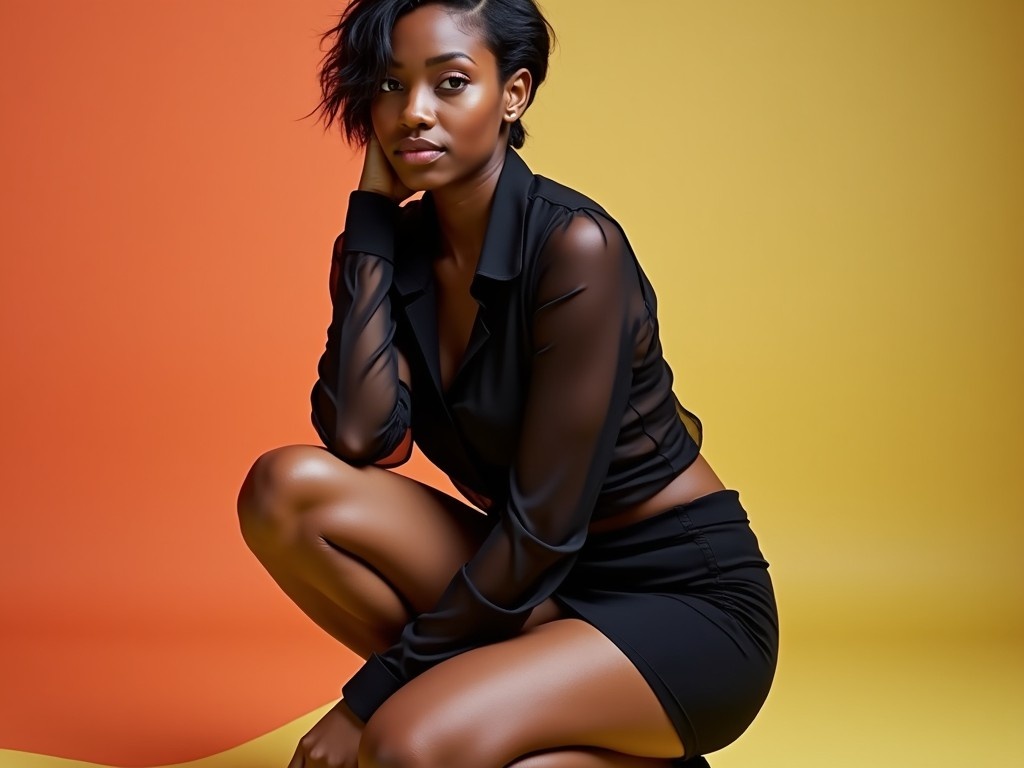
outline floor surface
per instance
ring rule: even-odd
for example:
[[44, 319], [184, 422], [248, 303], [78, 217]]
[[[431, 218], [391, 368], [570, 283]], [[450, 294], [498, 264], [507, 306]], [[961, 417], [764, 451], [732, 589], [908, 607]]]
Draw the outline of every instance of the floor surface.
[[[773, 766], [790, 768], [874, 766], [1024, 766], [1019, 730], [1024, 714], [1024, 645], [1019, 638], [850, 637], [834, 632], [793, 630], [785, 637], [776, 685], [755, 724], [737, 743], [708, 757], [714, 768]], [[161, 684], [165, 693], [160, 701], [146, 701], [144, 693], [123, 700], [112, 683], [106, 711], [73, 709], [59, 700], [38, 703], [52, 707], [51, 732], [28, 735], [52, 744], [48, 752], [0, 749], [1, 768], [69, 768], [88, 765], [133, 766], [188, 766], [192, 768], [286, 768], [298, 740], [335, 701], [329, 693], [320, 704], [301, 705], [303, 684], [281, 687], [283, 678], [273, 671], [265, 677], [218, 675], [216, 661], [243, 652], [245, 664], [255, 669], [271, 658], [266, 669], [281, 669], [280, 655], [288, 650], [275, 638], [244, 648], [219, 646], [214, 637], [189, 650], [183, 643], [163, 648], [168, 676]], [[336, 670], [323, 669], [331, 687], [355, 659], [341, 655], [327, 642], [322, 647], [327, 653], [296, 654], [291, 678], [309, 681], [313, 669], [334, 663]], [[202, 680], [186, 683], [175, 663], [185, 666], [203, 660], [210, 665]], [[62, 739], [92, 758], [74, 760], [61, 748]], [[83, 751], [80, 729], [91, 729], [96, 739]], [[177, 688], [166, 681], [176, 677], [183, 682]], [[116, 651], [116, 641], [106, 642], [107, 651]], [[298, 705], [292, 718], [282, 715]], [[10, 721], [2, 729], [11, 734]]]

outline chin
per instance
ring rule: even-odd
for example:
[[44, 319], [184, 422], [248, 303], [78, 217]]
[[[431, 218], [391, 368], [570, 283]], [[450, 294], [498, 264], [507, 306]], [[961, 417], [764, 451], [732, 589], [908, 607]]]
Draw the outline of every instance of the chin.
[[433, 180], [430, 178], [431, 174], [423, 174], [412, 178], [401, 178], [402, 183], [407, 187], [415, 192], [434, 190], [443, 186], [448, 182]]

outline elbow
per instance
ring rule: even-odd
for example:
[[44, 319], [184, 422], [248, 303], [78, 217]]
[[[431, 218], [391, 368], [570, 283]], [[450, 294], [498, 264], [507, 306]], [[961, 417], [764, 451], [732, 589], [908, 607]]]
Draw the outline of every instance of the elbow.
[[381, 440], [374, 439], [356, 430], [349, 430], [339, 429], [332, 444], [329, 449], [333, 454], [351, 464], [359, 466], [372, 464], [379, 459], [389, 455], [393, 450], [393, 446], [389, 446]]
[[374, 441], [367, 438], [339, 413], [335, 399], [319, 379], [312, 388], [310, 400], [311, 408], [310, 415], [311, 423], [325, 448], [333, 455], [349, 464], [356, 465], [372, 463], [372, 458], [379, 448]]
[[[368, 435], [363, 431], [342, 425], [336, 430], [325, 429], [323, 417], [314, 409], [311, 413], [311, 421], [323, 445], [333, 455], [352, 466], [362, 466], [380, 463], [390, 466], [404, 463], [410, 453], [411, 443], [407, 434], [410, 430], [405, 425], [389, 431], [382, 435]], [[392, 435], [397, 432], [397, 439]]]
[[403, 463], [411, 452], [410, 417], [410, 406], [408, 392], [404, 386], [400, 386], [397, 400], [389, 418], [378, 423], [359, 416], [359, 409], [338, 409], [336, 400], [318, 381], [314, 386], [311, 395], [311, 421], [323, 444], [331, 454], [352, 465], [383, 464], [393, 466]]
[[[362, 436], [340, 429], [335, 435], [318, 429], [322, 442], [330, 453], [345, 462], [354, 466], [362, 466], [372, 464], [377, 458], [383, 454], [382, 446], [377, 442], [366, 439]], [[314, 424], [317, 419], [314, 415]]]

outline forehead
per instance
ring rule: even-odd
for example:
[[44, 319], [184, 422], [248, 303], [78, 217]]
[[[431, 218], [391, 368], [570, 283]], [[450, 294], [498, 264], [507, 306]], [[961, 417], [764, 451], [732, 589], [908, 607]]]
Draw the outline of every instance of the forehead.
[[461, 51], [470, 55], [479, 67], [495, 66], [495, 59], [474, 30], [466, 25], [467, 31], [461, 31], [449, 9], [439, 4], [429, 4], [417, 8], [401, 17], [397, 20], [392, 31], [391, 39], [394, 59], [405, 68], [419, 68], [425, 66], [425, 59], [453, 51]]

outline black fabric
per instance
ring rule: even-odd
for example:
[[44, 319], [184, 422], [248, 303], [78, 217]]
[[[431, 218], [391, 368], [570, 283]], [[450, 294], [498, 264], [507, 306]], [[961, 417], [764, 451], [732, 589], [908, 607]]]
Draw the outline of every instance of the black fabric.
[[650, 684], [678, 731], [687, 755], [696, 756], [718, 750], [735, 740], [750, 724], [766, 699], [777, 666], [779, 630], [774, 592], [765, 561], [736, 489], [719, 490], [617, 530], [591, 534], [566, 580], [557, 589], [553, 597], [573, 614], [594, 625], [623, 651]]
[[[325, 349], [318, 363], [318, 378], [311, 391], [311, 420], [322, 442], [335, 454], [354, 464], [367, 464], [382, 460], [398, 447], [408, 427], [411, 404], [408, 390], [400, 385], [389, 292], [393, 279], [393, 259], [397, 206], [382, 195], [364, 194], [352, 196], [346, 222], [374, 221], [375, 227], [348, 226], [335, 242], [329, 284], [333, 312]], [[355, 242], [372, 251], [345, 251], [346, 242]]]
[[[410, 620], [396, 646], [370, 659], [342, 689], [347, 702], [364, 721], [397, 688], [426, 669], [461, 652], [516, 634], [532, 609], [555, 592], [572, 571], [591, 522], [647, 498], [665, 486], [697, 457], [703, 435], [700, 421], [674, 396], [672, 371], [664, 360], [658, 332], [656, 297], [621, 227], [600, 205], [578, 192], [532, 172], [510, 146], [496, 187], [484, 243], [470, 291], [480, 305], [467, 350], [452, 381], [443, 390], [439, 371], [436, 296], [431, 262], [439, 255], [439, 230], [431, 192], [400, 207], [381, 194], [353, 190], [344, 232], [336, 239], [332, 265], [333, 317], [311, 397], [313, 423], [328, 450], [348, 462], [393, 465], [409, 456], [398, 451], [409, 428], [417, 445], [495, 525], [477, 553], [457, 572], [435, 607]], [[409, 401], [397, 373], [396, 348], [410, 363]]]

